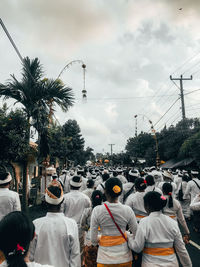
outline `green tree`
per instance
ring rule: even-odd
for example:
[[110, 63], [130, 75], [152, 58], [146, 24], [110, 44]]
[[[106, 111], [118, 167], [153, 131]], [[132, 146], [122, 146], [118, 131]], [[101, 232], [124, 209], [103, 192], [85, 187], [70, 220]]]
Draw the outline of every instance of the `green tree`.
[[[48, 149], [48, 132], [47, 127], [49, 118], [49, 114], [52, 115], [53, 106], [56, 104], [60, 106], [64, 110], [62, 111], [67, 111], [69, 107], [73, 105], [73, 96], [71, 88], [66, 87], [60, 80], [46, 79], [47, 78], [42, 79], [43, 73], [42, 67], [38, 58], [31, 60], [28, 57], [23, 60], [22, 77], [20, 82], [14, 75], [11, 75], [11, 79], [5, 84], [0, 84], [0, 96], [4, 96], [4, 100], [5, 99], [11, 98], [16, 100], [16, 103], [22, 104], [23, 110], [26, 114], [26, 118], [29, 126], [26, 133], [26, 138], [27, 144], [29, 143], [30, 131], [30, 118], [32, 117], [35, 126], [38, 132], [39, 138], [39, 144], [43, 147], [39, 150], [45, 152], [45, 149]], [[27, 156], [24, 159], [23, 184], [23, 201], [22, 205], [24, 210], [26, 210], [27, 202]], [[44, 155], [48, 153], [43, 153]]]
[[200, 132], [197, 132], [185, 140], [181, 147], [179, 152], [179, 156], [184, 158], [185, 157], [191, 157], [195, 159], [199, 166], [200, 164], [200, 152], [199, 154], [200, 148]]
[[91, 155], [91, 149], [86, 149], [88, 150], [84, 151], [84, 144], [85, 142], [83, 137], [82, 136], [80, 128], [76, 120], [69, 120], [62, 126], [55, 126], [50, 129], [50, 140], [49, 145], [50, 143], [50, 151], [51, 161], [54, 163], [57, 157], [62, 165], [66, 164], [66, 161], [69, 160], [74, 161], [76, 165], [77, 164], [83, 164], [84, 161], [85, 163], [85, 158], [90, 155]]
[[18, 109], [17, 110], [8, 112], [8, 109], [4, 106], [0, 111], [0, 151], [1, 151], [0, 156], [0, 161], [2, 165], [6, 162], [10, 164], [12, 161], [15, 162], [22, 162], [25, 155], [29, 152], [30, 152], [30, 147], [27, 143], [25, 137], [26, 137], [26, 133], [28, 126], [26, 118], [26, 116], [23, 111], [22, 111]]
[[154, 165], [155, 163], [156, 155], [155, 148], [156, 150], [155, 140], [151, 134], [142, 132], [137, 137], [131, 138], [128, 139], [127, 142], [126, 148], [125, 148], [127, 152], [130, 156], [136, 158], [134, 159], [141, 158], [145, 158], [148, 164], [152, 165], [154, 161]]

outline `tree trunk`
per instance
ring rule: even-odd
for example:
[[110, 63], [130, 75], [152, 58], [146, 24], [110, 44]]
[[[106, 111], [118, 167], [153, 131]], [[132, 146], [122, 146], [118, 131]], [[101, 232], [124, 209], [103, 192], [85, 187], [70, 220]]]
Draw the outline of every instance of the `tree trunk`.
[[[28, 212], [28, 180], [28, 154], [24, 157], [26, 157], [23, 162], [23, 180], [22, 197], [22, 211], [26, 213]], [[29, 114], [27, 118], [28, 126], [28, 127], [26, 135], [26, 139], [27, 141], [28, 147], [30, 146], [29, 141], [30, 143], [30, 118]]]
[[23, 163], [23, 181], [22, 196], [22, 211], [26, 213], [27, 213], [28, 209], [27, 210], [28, 204], [28, 192], [27, 188], [28, 184], [28, 163], [26, 159], [25, 159]]

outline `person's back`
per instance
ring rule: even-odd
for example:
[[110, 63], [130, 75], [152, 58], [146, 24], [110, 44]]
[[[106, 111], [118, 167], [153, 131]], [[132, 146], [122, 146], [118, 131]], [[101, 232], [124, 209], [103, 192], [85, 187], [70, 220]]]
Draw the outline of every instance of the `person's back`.
[[184, 233], [189, 239], [189, 233], [190, 233], [188, 228], [184, 217], [183, 214], [181, 205], [179, 201], [172, 197], [172, 189], [173, 191], [172, 185], [168, 183], [164, 183], [163, 186], [162, 190], [167, 202], [166, 206], [163, 209], [163, 214], [169, 216], [175, 220], [178, 220], [179, 224], [183, 227]]
[[[136, 219], [134, 213], [131, 208], [118, 202], [118, 198], [122, 191], [122, 185], [121, 181], [117, 178], [111, 178], [106, 181], [105, 186], [105, 193], [108, 201], [107, 201], [102, 205], [95, 207], [92, 212], [91, 221], [91, 241], [93, 245], [97, 245], [99, 240], [99, 245], [97, 259], [97, 264], [103, 264], [98, 266], [106, 266], [110, 264], [117, 264], [122, 264], [127, 267], [132, 266], [132, 255], [130, 250], [127, 244], [126, 233], [125, 234], [127, 224], [134, 235], [135, 235], [137, 228], [137, 224]], [[100, 226], [101, 232], [101, 237], [98, 241], [98, 230]]]
[[[144, 266], [178, 266], [178, 264], [175, 253], [172, 248], [175, 241], [179, 250], [178, 253], [181, 253], [181, 247], [185, 245], [181, 241], [182, 237], [176, 221], [165, 215], [161, 211], [153, 212], [147, 217], [141, 220], [138, 230], [140, 230], [136, 236], [136, 241], [138, 245], [138, 249], [135, 247], [133, 247], [134, 251], [139, 252], [143, 249], [143, 257], [142, 259]], [[152, 248], [159, 248], [159, 247], [168, 249], [170, 251], [168, 256], [164, 252], [162, 256], [161, 254], [155, 258], [154, 253]], [[144, 250], [142, 246], [143, 244], [142, 242], [145, 236]]]
[[9, 190], [10, 183], [12, 180], [11, 174], [5, 171], [0, 171], [0, 220], [6, 215], [11, 212], [15, 211], [19, 211], [21, 210], [21, 206], [19, 197], [18, 193], [13, 191]]
[[143, 178], [137, 178], [135, 182], [135, 187], [137, 192], [131, 194], [127, 199], [125, 203], [127, 205], [132, 208], [132, 209], [134, 212], [138, 222], [147, 215], [146, 211], [145, 211], [143, 198], [146, 193], [145, 194], [146, 185]]
[[200, 179], [198, 178], [199, 174], [199, 172], [193, 171], [191, 171], [192, 180], [187, 183], [187, 185], [184, 196], [183, 195], [184, 200], [185, 198], [186, 200], [189, 195], [191, 198], [191, 202], [196, 196], [196, 195], [200, 193]]
[[[36, 235], [33, 242], [32, 241], [30, 252], [31, 250], [30, 258], [35, 261], [43, 264], [47, 263], [52, 265], [61, 267], [72, 266], [79, 266], [80, 260], [79, 262], [80, 255], [79, 250], [80, 250], [79, 246], [78, 231], [76, 222], [72, 219], [65, 217], [63, 213], [58, 213], [48, 212], [46, 216], [42, 218], [36, 219], [34, 222]], [[73, 257], [70, 256], [72, 251], [74, 253]]]
[[[112, 213], [115, 220], [120, 227], [123, 233], [124, 232], [126, 231], [126, 227], [130, 222], [131, 231], [135, 232], [134, 227], [134, 223], [132, 223], [132, 221], [135, 217], [134, 214], [131, 209], [127, 206], [120, 203], [121, 202], [115, 203], [110, 203], [106, 201], [105, 203], [106, 203]], [[94, 208], [93, 213], [93, 215], [92, 213], [93, 219], [98, 218], [98, 222], [101, 229], [101, 234], [104, 235], [111, 235], [115, 236], [120, 234], [118, 230], [111, 219], [111, 218], [104, 205], [101, 205]], [[132, 215], [134, 218], [131, 218]]]
[[162, 214], [162, 210], [166, 203], [167, 202], [165, 197], [160, 195], [158, 192], [152, 191], [154, 192], [148, 192], [144, 197], [144, 205], [146, 210], [149, 215], [148, 217], [144, 218], [140, 221], [136, 235], [134, 239], [129, 236], [129, 247], [133, 250], [138, 253], [143, 252], [142, 261], [142, 267], [178, 267], [179, 265], [176, 257], [176, 253], [177, 253], [181, 262], [182, 266], [187, 267], [191, 267], [192, 264], [187, 251], [183, 242], [182, 236], [178, 226], [177, 222], [166, 215]]
[[10, 190], [7, 188], [0, 188], [0, 220], [6, 215], [11, 212], [14, 211], [19, 211], [21, 210], [21, 206], [18, 193]]
[[43, 264], [50, 264], [55, 266], [64, 267], [72, 267], [70, 266], [79, 267], [80, 265], [80, 251], [78, 235], [78, 228], [76, 222], [72, 219], [65, 217], [63, 213], [60, 212], [60, 207], [63, 200], [63, 190], [61, 185], [58, 181], [53, 181], [48, 187], [46, 191], [45, 198], [48, 210], [47, 215], [34, 221], [35, 229], [35, 239], [31, 242], [30, 251], [30, 259]]
[[72, 218], [76, 221], [79, 226], [81, 218], [83, 210], [86, 208], [90, 207], [91, 203], [91, 202], [88, 196], [87, 196], [83, 193], [77, 190], [71, 190], [70, 192], [64, 195], [64, 201], [61, 208], [64, 215], [68, 217], [68, 218]]

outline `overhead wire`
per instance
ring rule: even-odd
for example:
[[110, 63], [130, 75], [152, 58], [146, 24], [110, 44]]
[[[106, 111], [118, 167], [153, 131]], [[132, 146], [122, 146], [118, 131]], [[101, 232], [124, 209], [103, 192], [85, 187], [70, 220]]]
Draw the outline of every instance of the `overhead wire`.
[[[162, 119], [169, 111], [170, 109], [171, 111], [171, 109], [176, 103], [180, 98], [180, 97], [177, 99], [176, 100], [169, 108], [161, 117], [154, 125], [154, 128]], [[186, 95], [188, 95], [198, 91], [200, 91], [200, 89], [195, 89], [197, 90], [194, 90], [185, 94]]]
[[[178, 113], [180, 113], [180, 110], [178, 110], [174, 113], [173, 114], [173, 115], [168, 118], [158, 129], [157, 127], [157, 131], [158, 131], [166, 125], [169, 121], [175, 117]], [[179, 115], [180, 115], [180, 114], [179, 114]]]
[[154, 128], [161, 120], [171, 109], [176, 103], [180, 98], [180, 97], [176, 99], [173, 103], [167, 110], [159, 119], [154, 125]]
[[[199, 55], [200, 55], [200, 50], [199, 52], [195, 54], [183, 62], [183, 64], [182, 64], [175, 69], [172, 73], [173, 74], [174, 74], [179, 70], [183, 68], [186, 64]], [[158, 91], [154, 94], [154, 98], [156, 94], [160, 92], [161, 88], [162, 90], [164, 86], [161, 86]], [[141, 112], [138, 113], [144, 113], [144, 107]], [[163, 82], [168, 81], [169, 81], [169, 78], [168, 78]], [[172, 88], [172, 87], [173, 86], [169, 87]], [[153, 99], [152, 100], [153, 102]]]
[[198, 62], [189, 68], [185, 70], [182, 74], [183, 75], [187, 72], [192, 69], [199, 64], [200, 64], [200, 61], [198, 61]]
[[[177, 71], [182, 69], [187, 63], [191, 61], [199, 55], [200, 55], [200, 52], [197, 53], [188, 59], [181, 65], [175, 69], [172, 73], [173, 74], [175, 74]], [[154, 98], [155, 96], [158, 92], [160, 92], [161, 89], [165, 87], [163, 86], [161, 87], [160, 87], [158, 91], [155, 93]], [[176, 83], [174, 81], [174, 85], [179, 89], [180, 89]], [[165, 102], [166, 104], [168, 99], [169, 101], [170, 96], [167, 100], [165, 98]], [[189, 67], [184, 73], [190, 69]], [[143, 113], [144, 109], [144, 107], [142, 111]], [[195, 67], [197, 64], [196, 62]], [[192, 68], [195, 66], [190, 67]], [[154, 99], [153, 97], [152, 101]], [[171, 85], [171, 87], [170, 90], [172, 87]], [[156, 103], [158, 100], [155, 102]], [[162, 104], [161, 102], [160, 104]], [[168, 78], [167, 79], [168, 81]]]

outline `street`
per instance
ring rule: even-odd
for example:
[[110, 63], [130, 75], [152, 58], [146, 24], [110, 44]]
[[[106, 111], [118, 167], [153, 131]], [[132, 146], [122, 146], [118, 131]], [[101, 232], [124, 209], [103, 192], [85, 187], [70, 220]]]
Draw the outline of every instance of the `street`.
[[[194, 243], [192, 246], [192, 244], [188, 244], [186, 247], [188, 251], [193, 264], [193, 267], [199, 267], [200, 265], [200, 234], [199, 234], [195, 232], [194, 233], [192, 222], [190, 222], [189, 221], [188, 226], [190, 230], [191, 236], [191, 243], [195, 242]], [[195, 245], [199, 246], [198, 247], [198, 248], [194, 246]]]

